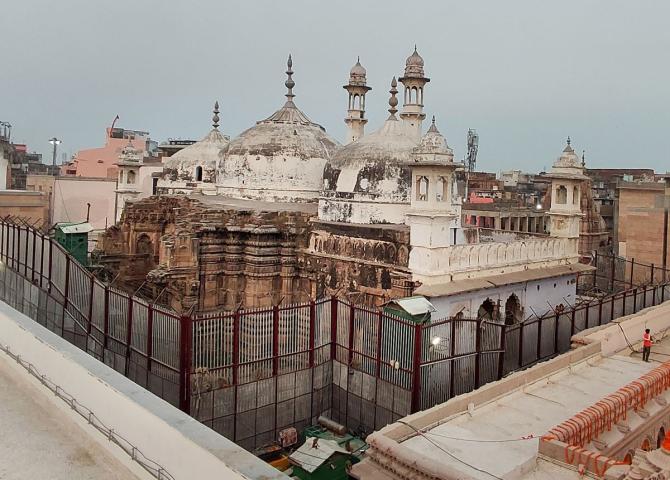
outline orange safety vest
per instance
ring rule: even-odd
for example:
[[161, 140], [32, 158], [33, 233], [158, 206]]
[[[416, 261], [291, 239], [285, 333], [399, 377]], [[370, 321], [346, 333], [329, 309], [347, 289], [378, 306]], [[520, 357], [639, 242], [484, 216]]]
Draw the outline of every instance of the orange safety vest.
[[646, 347], [651, 347], [652, 344], [651, 335], [647, 333], [646, 332], [643, 336], [643, 346]]

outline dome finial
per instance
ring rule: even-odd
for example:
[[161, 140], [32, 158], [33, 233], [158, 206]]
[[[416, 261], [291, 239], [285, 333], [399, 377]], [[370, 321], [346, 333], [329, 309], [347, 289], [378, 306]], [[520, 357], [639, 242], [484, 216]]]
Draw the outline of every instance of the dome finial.
[[440, 133], [436, 126], [436, 122], [435, 117], [433, 114], [432, 119], [431, 126], [429, 127], [428, 132], [433, 133]]
[[287, 87], [288, 91], [286, 95], [288, 102], [292, 102], [292, 101], [295, 96], [292, 91], [292, 90], [295, 85], [295, 83], [292, 78], [293, 73], [292, 66], [292, 57], [289, 53], [287, 64], [287, 69], [286, 73], [288, 78], [285, 83], [286, 88]]
[[214, 129], [218, 129], [219, 123], [219, 105], [218, 101], [215, 101], [214, 107], [212, 120], [213, 124], [212, 125]]
[[567, 138], [567, 145], [570, 146], [571, 144], [571, 140], [569, 135]]
[[582, 155], [582, 168], [585, 168], [586, 167], [585, 158], [585, 150], [583, 150]]
[[387, 120], [397, 120], [397, 117], [395, 115], [397, 111], [398, 100], [395, 95], [398, 93], [397, 86], [397, 81], [395, 76], [394, 76], [391, 83], [391, 88], [388, 92], [392, 94], [388, 102], [391, 108], [389, 108], [390, 115]]

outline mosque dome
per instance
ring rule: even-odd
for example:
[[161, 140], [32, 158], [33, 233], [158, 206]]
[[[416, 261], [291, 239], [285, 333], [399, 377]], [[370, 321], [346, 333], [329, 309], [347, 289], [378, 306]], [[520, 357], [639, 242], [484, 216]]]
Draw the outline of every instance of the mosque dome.
[[411, 186], [411, 169], [412, 155], [417, 144], [405, 122], [398, 120], [395, 115], [397, 102], [395, 96], [397, 83], [394, 77], [391, 90], [392, 96], [389, 101], [391, 114], [382, 128], [339, 149], [325, 166], [323, 178], [323, 190], [319, 205], [319, 219], [327, 221], [368, 224], [377, 223], [403, 223], [405, 210], [409, 207]]
[[222, 149], [219, 155], [217, 171], [217, 192], [226, 196], [268, 201], [315, 201], [318, 197], [321, 186], [324, 166], [339, 145], [337, 141], [328, 135], [323, 127], [311, 121], [293, 102], [292, 60], [289, 55], [286, 86], [288, 89], [287, 100], [283, 106], [269, 117], [243, 132]]
[[[220, 151], [229, 143], [229, 139], [219, 131], [219, 106], [217, 101], [214, 107], [213, 128], [204, 138], [182, 149], [164, 161], [163, 178], [169, 181], [180, 183], [185, 189], [187, 183], [201, 182], [213, 184], [215, 180], [216, 167]], [[178, 185], [169, 185], [173, 187]]]
[[416, 78], [424, 77], [424, 60], [418, 53], [416, 46], [415, 47], [415, 51], [406, 59], [405, 73], [404, 77], [418, 77]]

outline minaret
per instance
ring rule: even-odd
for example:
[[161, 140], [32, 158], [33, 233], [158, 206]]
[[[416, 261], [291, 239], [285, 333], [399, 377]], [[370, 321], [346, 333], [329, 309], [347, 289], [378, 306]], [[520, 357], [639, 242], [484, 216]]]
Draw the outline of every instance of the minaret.
[[368, 121], [365, 117], [365, 94], [372, 89], [366, 85], [366, 71], [360, 62], [360, 57], [357, 62], [350, 71], [350, 76], [348, 84], [342, 87], [349, 93], [347, 117], [345, 118], [345, 122], [348, 126], [348, 133], [346, 141], [347, 144], [355, 141], [364, 135], [364, 129], [365, 125]]
[[419, 55], [415, 45], [415, 50], [411, 56], [407, 58], [404, 76], [398, 80], [404, 84], [404, 99], [403, 108], [400, 114], [401, 119], [407, 123], [412, 131], [417, 142], [421, 139], [422, 123], [426, 116], [423, 111], [424, 101], [424, 86], [431, 80], [424, 75], [424, 59]]

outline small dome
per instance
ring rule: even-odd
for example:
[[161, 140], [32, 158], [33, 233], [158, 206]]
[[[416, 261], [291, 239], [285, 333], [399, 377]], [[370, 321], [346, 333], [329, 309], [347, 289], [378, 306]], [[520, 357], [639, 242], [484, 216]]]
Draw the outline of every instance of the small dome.
[[571, 145], [570, 137], [568, 137], [566, 146], [563, 151], [561, 155], [554, 164], [555, 167], [570, 167], [581, 168], [581, 162], [578, 156], [575, 152]]
[[435, 123], [435, 117], [433, 117], [431, 125], [427, 132], [422, 138], [419, 145], [415, 149], [414, 151], [417, 155], [415, 160], [420, 163], [427, 154], [434, 162], [436, 154], [441, 156], [441, 162], [453, 162], [453, 150], [449, 147], [445, 138], [438, 130]]
[[405, 77], [424, 77], [424, 62], [423, 58], [419, 55], [415, 45], [415, 51], [407, 58], [406, 62], [405, 73]]
[[366, 86], [366, 69], [362, 66], [360, 62], [360, 57], [350, 71], [349, 85], [353, 85]]
[[178, 177], [190, 176], [195, 168], [199, 166], [203, 168], [203, 181], [214, 182], [214, 174], [219, 156], [220, 151], [229, 143], [229, 139], [218, 130], [218, 128], [213, 128], [204, 138], [180, 150], [164, 161], [164, 171], [167, 173], [176, 171]]
[[356, 64], [351, 68], [350, 72], [350, 76], [352, 77], [357, 76], [361, 76], [365, 77], [366, 75], [366, 69], [361, 65], [360, 60], [361, 59], [358, 59]]

